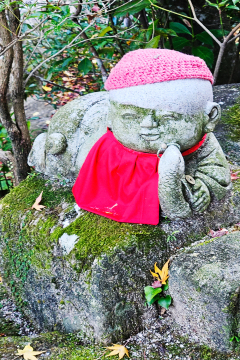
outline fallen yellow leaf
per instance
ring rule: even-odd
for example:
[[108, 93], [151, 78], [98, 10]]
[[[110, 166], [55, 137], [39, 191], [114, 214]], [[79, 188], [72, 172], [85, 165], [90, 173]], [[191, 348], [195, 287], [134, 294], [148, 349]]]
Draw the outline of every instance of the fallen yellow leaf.
[[40, 205], [38, 204], [41, 202], [42, 198], [43, 190], [40, 195], [39, 195], [35, 201], [35, 202], [32, 207], [31, 209], [35, 209], [39, 211], [42, 211], [40, 210], [46, 206]]
[[63, 73], [68, 76], [73, 76], [72, 73], [71, 73], [68, 71], [64, 71]]
[[42, 89], [46, 91], [50, 91], [53, 89], [50, 87], [46, 86], [42, 86]]
[[26, 360], [37, 360], [37, 358], [33, 355], [39, 355], [45, 352], [46, 351], [34, 351], [32, 347], [30, 345], [26, 345], [24, 349], [22, 350], [18, 350], [18, 353], [15, 355], [22, 356]]
[[114, 344], [114, 346], [107, 347], [108, 350], [114, 350], [111, 353], [107, 355], [107, 357], [110, 356], [119, 355], [119, 359], [122, 359], [126, 354], [129, 358], [129, 353], [127, 349], [127, 348], [122, 345]]
[[166, 280], [167, 280], [169, 276], [168, 273], [168, 265], [170, 260], [168, 260], [165, 264], [162, 269], [162, 274], [160, 275], [161, 277], [162, 284], [166, 284]]
[[0, 275], [0, 283], [2, 283], [2, 277]]
[[161, 271], [156, 265], [157, 263], [154, 264], [154, 270], [155, 272], [150, 271], [153, 277], [157, 278], [163, 285], [167, 283], [166, 282], [169, 276], [168, 273], [168, 265], [170, 260], [168, 260], [164, 265]]

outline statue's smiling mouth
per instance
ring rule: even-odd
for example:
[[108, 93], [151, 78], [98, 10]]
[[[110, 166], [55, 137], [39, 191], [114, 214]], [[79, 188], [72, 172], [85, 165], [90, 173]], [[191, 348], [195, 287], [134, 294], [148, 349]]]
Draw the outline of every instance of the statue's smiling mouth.
[[143, 138], [144, 140], [151, 141], [155, 141], [159, 139], [160, 135], [161, 134], [157, 133], [155, 134], [142, 134], [140, 135], [142, 139]]

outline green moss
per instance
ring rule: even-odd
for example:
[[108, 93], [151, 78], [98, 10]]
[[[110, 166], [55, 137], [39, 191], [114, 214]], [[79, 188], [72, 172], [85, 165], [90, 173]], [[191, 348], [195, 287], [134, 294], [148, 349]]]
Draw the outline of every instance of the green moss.
[[[56, 188], [56, 184], [52, 184], [42, 178], [34, 173], [30, 176], [18, 186], [11, 190], [12, 191], [1, 200], [1, 210], [0, 223], [2, 231], [1, 240], [4, 243], [3, 254], [5, 261], [5, 269], [4, 274], [2, 274], [10, 287], [18, 305], [23, 305], [23, 301], [21, 297], [21, 290], [25, 283], [30, 264], [34, 265], [36, 269], [44, 269], [45, 272], [50, 268], [52, 257], [51, 253], [53, 244], [50, 243], [49, 238], [50, 231], [53, 226], [57, 224], [58, 219], [58, 215], [63, 209], [58, 205], [62, 202], [74, 203], [74, 199], [70, 189], [62, 188]], [[42, 190], [43, 194], [41, 203], [46, 207], [41, 213], [31, 208]]]
[[56, 241], [65, 233], [69, 235], [76, 234], [79, 238], [74, 249], [67, 257], [72, 258], [74, 257], [77, 261], [74, 266], [74, 267], [77, 272], [88, 269], [92, 263], [94, 259], [99, 257], [103, 253], [108, 255], [112, 253], [114, 248], [122, 249], [133, 244], [139, 248], [144, 246], [145, 254], [150, 250], [151, 246], [165, 234], [161, 229], [155, 226], [147, 225], [140, 225], [124, 223], [120, 223], [85, 211], [84, 214], [77, 219], [67, 227], [63, 229], [60, 227], [56, 228], [50, 237], [50, 239]]
[[213, 238], [209, 240], [207, 240], [203, 242], [196, 244], [195, 247], [197, 247], [209, 244], [210, 243], [215, 240], [216, 240], [217, 237], [216, 237], [214, 238]]
[[[106, 349], [99, 346], [87, 345], [83, 346], [81, 339], [78, 334], [69, 334], [65, 335], [55, 332], [51, 333], [42, 334], [37, 337], [33, 339], [28, 337], [18, 337], [0, 338], [0, 353], [4, 355], [9, 359], [14, 359], [16, 358], [15, 354], [17, 353], [17, 349], [23, 349], [28, 342], [31, 345], [35, 351], [45, 351], [50, 352], [50, 356], [48, 353], [47, 359], [52, 360], [93, 360], [97, 359], [100, 355], [105, 353]], [[105, 359], [104, 355], [101, 359]]]
[[10, 193], [5, 196], [1, 201], [1, 203], [6, 211], [8, 207], [8, 213], [12, 214], [19, 211], [26, 212], [26, 209], [30, 209], [39, 195], [42, 190], [43, 194], [41, 204], [45, 206], [49, 209], [53, 208], [60, 204], [63, 200], [69, 203], [74, 203], [74, 198], [71, 191], [67, 188], [60, 188], [56, 189], [56, 187], [48, 181], [44, 180], [41, 176], [34, 173], [16, 187], [11, 189]]
[[236, 102], [236, 104], [229, 109], [224, 111], [222, 117], [222, 121], [227, 124], [230, 125], [231, 125], [231, 131], [229, 135], [230, 138], [234, 141], [238, 141], [240, 138], [240, 97], [239, 97]]
[[[92, 213], [86, 212], [65, 228], [58, 226], [59, 214], [63, 211], [60, 204], [65, 202], [72, 206], [74, 199], [70, 188], [62, 188], [45, 180], [41, 176], [35, 175], [29, 177], [7, 195], [1, 202], [2, 208], [0, 221], [3, 235], [1, 239], [4, 243], [3, 255], [5, 260], [5, 268], [4, 277], [11, 289], [14, 297], [21, 307], [24, 303], [21, 295], [30, 266], [41, 274], [50, 274], [53, 255], [53, 248], [64, 233], [77, 235], [79, 239], [74, 249], [66, 258], [77, 273], [89, 269], [94, 260], [100, 257], [103, 253], [108, 255], [113, 253], [115, 247], [121, 250], [132, 246], [140, 248], [147, 254], [156, 242], [165, 244], [159, 241], [162, 237], [166, 237], [165, 233], [158, 227], [149, 225], [142, 225], [119, 223]], [[30, 209], [41, 191], [43, 191], [41, 204], [47, 206], [40, 212]], [[49, 232], [55, 227], [54, 233]]]

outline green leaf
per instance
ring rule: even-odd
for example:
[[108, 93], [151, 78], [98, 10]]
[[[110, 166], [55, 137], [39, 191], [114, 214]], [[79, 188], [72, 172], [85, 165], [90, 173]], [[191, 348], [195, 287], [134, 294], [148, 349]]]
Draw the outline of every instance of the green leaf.
[[155, 37], [146, 44], [145, 48], [157, 48], [159, 43], [160, 37], [160, 35], [159, 35]]
[[223, 5], [227, 5], [225, 4], [230, 0], [224, 0], [226, 1], [222, 1], [222, 2], [218, 4], [219, 8], [225, 6]]
[[[129, 2], [128, 3], [118, 8], [114, 13], [114, 15], [121, 17], [126, 15], [127, 13], [131, 14], [135, 14], [148, 7], [150, 7], [151, 4], [149, 0], [136, 0]], [[151, 0], [152, 3], [156, 4], [157, 2], [157, 0]]]
[[98, 35], [98, 37], [103, 37], [107, 32], [112, 31], [112, 28], [109, 26], [107, 27], [101, 31]]
[[211, 1], [206, 0], [206, 1], [209, 5], [210, 6], [214, 7], [218, 9], [219, 9], [218, 5], [210, 2]]
[[176, 22], [170, 22], [170, 29], [174, 30], [177, 33], [184, 33], [188, 34], [192, 36], [192, 34], [188, 29], [187, 27], [180, 23]]
[[169, 287], [168, 282], [166, 284], [162, 285], [162, 289], [163, 291], [167, 291]]
[[89, 71], [93, 70], [92, 69], [92, 62], [88, 59], [86, 58], [82, 60], [78, 65], [78, 70], [84, 73], [85, 76]]
[[[148, 28], [146, 33], [146, 37], [147, 41], [149, 41], [151, 36], [152, 36], [153, 31], [153, 27], [155, 31], [156, 30], [158, 22], [160, 21], [158, 19], [154, 21], [154, 23], [150, 24], [150, 26]], [[154, 24], [154, 26], [152, 25]]]
[[172, 300], [171, 296], [169, 295], [165, 296], [167, 297], [162, 297], [158, 300], [158, 304], [163, 307], [163, 308], [168, 309], [171, 304]]
[[67, 67], [68, 67], [68, 66], [71, 62], [75, 60], [75, 58], [71, 57], [66, 59], [65, 59], [61, 65], [62, 65], [61, 68], [64, 69]]
[[168, 35], [173, 36], [178, 36], [175, 31], [171, 29], [157, 28], [155, 31], [157, 35], [161, 35], [165, 37], [168, 37]]
[[115, 48], [113, 47], [105, 47], [103, 48], [98, 50], [99, 55], [104, 54], [108, 55], [107, 56], [107, 58], [111, 59], [115, 51]]
[[229, 31], [225, 30], [222, 32], [222, 30], [220, 29], [212, 29], [210, 30], [213, 35], [218, 38], [222, 38], [223, 36], [223, 32], [224, 32], [224, 36], [227, 36], [229, 33]]
[[214, 58], [213, 51], [208, 48], [203, 46], [199, 46], [197, 47], [193, 47], [192, 50], [192, 54], [199, 57], [203, 59], [210, 68], [213, 66]]
[[153, 287], [149, 286], [148, 286], [144, 288], [145, 296], [146, 299], [149, 304], [153, 298], [161, 292], [163, 291], [161, 290], [163, 289], [159, 288], [154, 289]]
[[196, 35], [196, 38], [200, 41], [206, 44], [213, 46], [213, 40], [209, 34], [205, 31], [201, 33]]
[[174, 50], [181, 51], [185, 46], [189, 46], [191, 44], [190, 41], [182, 37], [176, 37], [172, 39], [172, 43], [173, 43]]
[[240, 2], [239, 0], [232, 0], [233, 4], [235, 5], [239, 2]]
[[239, 7], [231, 5], [227, 6], [226, 5], [226, 9], [240, 10]]

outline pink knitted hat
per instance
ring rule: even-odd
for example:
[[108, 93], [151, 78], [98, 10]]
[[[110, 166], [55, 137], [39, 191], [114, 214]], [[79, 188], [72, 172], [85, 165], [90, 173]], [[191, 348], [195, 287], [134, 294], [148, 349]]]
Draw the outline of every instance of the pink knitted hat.
[[111, 90], [134, 86], [160, 82], [181, 79], [188, 79], [195, 78], [208, 80], [213, 84], [213, 77], [205, 62], [201, 58], [185, 54], [174, 50], [158, 49], [141, 49], [129, 52], [124, 56], [112, 70], [105, 84], [105, 90]]

